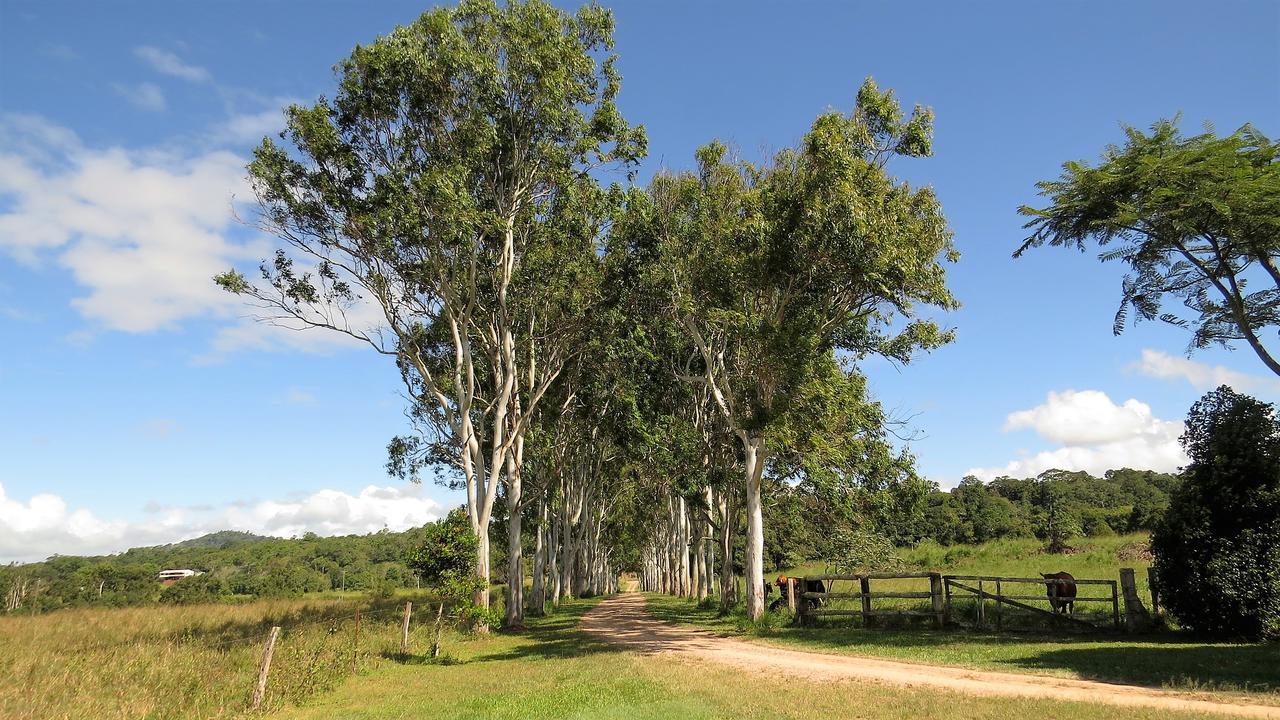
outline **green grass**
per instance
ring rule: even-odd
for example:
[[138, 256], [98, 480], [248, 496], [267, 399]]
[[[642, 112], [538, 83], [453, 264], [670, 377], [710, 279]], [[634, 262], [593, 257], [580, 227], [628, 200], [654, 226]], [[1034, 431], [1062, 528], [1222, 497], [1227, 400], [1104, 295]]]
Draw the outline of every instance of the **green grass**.
[[[651, 594], [650, 611], [668, 621], [694, 624], [730, 634], [751, 633], [757, 641], [824, 651], [893, 658], [908, 661], [1119, 682], [1195, 691], [1246, 692], [1280, 704], [1280, 644], [1212, 643], [1172, 631], [1131, 637], [1109, 633], [1068, 636], [1049, 627], [1046, 618], [1014, 609], [1005, 609], [1006, 626], [1023, 632], [936, 631], [928, 627], [927, 620], [879, 619], [879, 628], [863, 628], [859, 619], [824, 619], [815, 627], [789, 627], [785, 620], [764, 631], [748, 628], [740, 616], [718, 617], [713, 610], [698, 609], [689, 601]], [[1042, 542], [1028, 539], [1004, 540], [976, 546], [943, 547], [930, 542], [900, 552], [904, 571], [937, 571], [945, 574], [1034, 577], [1043, 572], [1067, 571], [1082, 579], [1118, 579], [1119, 567], [1135, 568], [1140, 596], [1150, 606], [1147, 584], [1146, 534], [1076, 539], [1072, 554], [1046, 554]], [[928, 580], [871, 581], [874, 593], [896, 590], [928, 591]], [[1110, 625], [1110, 603], [1077, 603], [1076, 615]], [[973, 605], [953, 595], [953, 618], [972, 622]], [[878, 609], [911, 606], [927, 607], [928, 601], [875, 599], [872, 606]], [[817, 563], [786, 570], [787, 575], [804, 576], [831, 572]], [[1037, 585], [1004, 586], [1006, 594], [1036, 594], [1042, 592]], [[1081, 595], [1109, 595], [1110, 589], [1100, 586], [1080, 586]], [[830, 589], [839, 592], [857, 591], [856, 583], [845, 581]], [[853, 607], [858, 601], [836, 600], [827, 607]], [[994, 620], [993, 603], [987, 603], [987, 622]], [[1047, 609], [1048, 601], [1026, 601]]]
[[[271, 716], [279, 720], [387, 720], [405, 718], [516, 720], [558, 719], [699, 720], [715, 718], [754, 719], [870, 718], [897, 720], [962, 717], [971, 720], [1047, 715], [1092, 720], [1117, 717], [1115, 707], [1064, 702], [973, 697], [945, 692], [851, 682], [817, 682], [751, 673], [718, 665], [620, 651], [578, 631], [577, 618], [594, 603], [581, 600], [568, 605], [549, 618], [531, 619], [528, 633], [500, 634], [451, 643], [449, 662], [432, 664], [419, 656], [381, 665], [365, 676], [348, 678], [337, 690]], [[1130, 720], [1199, 717], [1140, 709], [1125, 709], [1122, 714]]]
[[1031, 634], [1002, 634], [922, 629], [866, 629], [849, 625], [800, 628], [782, 625], [768, 631], [743, 631], [740, 619], [733, 615], [719, 617], [714, 610], [700, 609], [688, 600], [660, 595], [648, 595], [649, 610], [656, 616], [670, 622], [690, 624], [764, 643], [819, 651], [891, 658], [906, 661], [1144, 685], [1189, 691], [1246, 692], [1269, 703], [1280, 704], [1280, 644], [1241, 644], [1197, 642], [1173, 633], [1131, 639], [1121, 636], [1051, 636]]

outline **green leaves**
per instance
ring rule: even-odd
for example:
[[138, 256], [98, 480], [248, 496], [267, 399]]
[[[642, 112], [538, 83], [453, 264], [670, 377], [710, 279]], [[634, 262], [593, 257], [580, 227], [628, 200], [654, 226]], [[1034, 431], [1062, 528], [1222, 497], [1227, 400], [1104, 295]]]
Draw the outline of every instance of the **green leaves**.
[[[1018, 212], [1032, 219], [1023, 227], [1034, 230], [1013, 256], [1044, 244], [1085, 250], [1091, 241], [1099, 245], [1101, 261], [1120, 260], [1129, 266], [1113, 328], [1118, 335], [1129, 322], [1158, 319], [1191, 330], [1190, 350], [1244, 339], [1272, 371], [1280, 375], [1280, 367], [1261, 338], [1262, 330], [1280, 325], [1280, 178], [1279, 147], [1248, 124], [1225, 138], [1209, 132], [1191, 137], [1181, 136], [1175, 120], [1155, 123], [1149, 134], [1127, 126], [1125, 146], [1106, 148], [1100, 166], [1068, 161], [1059, 180], [1037, 183], [1041, 195], [1052, 203], [1046, 208], [1021, 207]], [[1164, 311], [1166, 298], [1181, 302], [1190, 315]], [[1250, 283], [1263, 289], [1251, 291]]]
[[424, 583], [440, 592], [451, 601], [460, 602], [468, 600], [474, 591], [483, 587], [483, 579], [476, 576], [474, 571], [477, 560], [477, 540], [466, 514], [462, 509], [455, 508], [443, 519], [423, 527], [421, 544], [410, 553], [407, 559], [409, 567], [419, 573]]
[[857, 107], [849, 114], [829, 113], [819, 116], [799, 147], [781, 151], [765, 166], [734, 159], [724, 144], [714, 141], [697, 151], [697, 172], [661, 175], [651, 184], [647, 201], [631, 203], [630, 216], [620, 229], [633, 247], [652, 248], [658, 255], [654, 282], [669, 286], [669, 308], [718, 366], [710, 368], [705, 357], [696, 366], [734, 392], [735, 425], [756, 431], [779, 421], [836, 350], [858, 357], [876, 353], [901, 361], [950, 341], [954, 335], [929, 321], [912, 320], [918, 303], [949, 310], [959, 305], [946, 287], [942, 262], [958, 259], [944, 218], [932, 190], [912, 188], [891, 178], [883, 168], [891, 156], [929, 154], [933, 114], [919, 107], [906, 121], [896, 100], [869, 79], [859, 92]]

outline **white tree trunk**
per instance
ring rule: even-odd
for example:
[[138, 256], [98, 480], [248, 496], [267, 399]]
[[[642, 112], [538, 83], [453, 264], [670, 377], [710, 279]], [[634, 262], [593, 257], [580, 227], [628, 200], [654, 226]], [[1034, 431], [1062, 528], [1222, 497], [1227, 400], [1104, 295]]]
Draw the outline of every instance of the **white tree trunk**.
[[523, 626], [524, 612], [523, 594], [522, 517], [521, 507], [522, 491], [522, 483], [521, 474], [517, 459], [521, 453], [519, 449], [521, 441], [517, 440], [517, 448], [515, 456], [509, 456], [506, 463], [507, 467], [508, 539], [507, 589], [505, 598], [504, 619], [504, 626], [510, 628], [519, 628]]
[[765, 457], [764, 439], [744, 432], [741, 436], [745, 452], [747, 535], [745, 565], [745, 591], [747, 603], [747, 616], [753, 621], [758, 620], [764, 612], [763, 571], [763, 525], [761, 495], [761, 481]]
[[546, 577], [548, 548], [547, 537], [547, 522], [548, 518], [547, 501], [544, 493], [539, 502], [539, 511], [538, 524], [536, 533], [532, 593], [532, 610], [534, 614], [540, 616], [545, 614], [546, 602]]

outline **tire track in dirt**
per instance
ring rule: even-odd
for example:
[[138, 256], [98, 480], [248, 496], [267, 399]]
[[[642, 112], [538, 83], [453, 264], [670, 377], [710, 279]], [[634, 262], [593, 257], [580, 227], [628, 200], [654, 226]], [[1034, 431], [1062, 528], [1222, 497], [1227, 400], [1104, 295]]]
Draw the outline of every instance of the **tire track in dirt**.
[[859, 680], [921, 688], [932, 687], [971, 695], [1049, 699], [1280, 720], [1280, 707], [1209, 700], [1179, 692], [1140, 686], [919, 664], [854, 656], [797, 651], [721, 637], [702, 630], [665, 623], [648, 615], [643, 595], [626, 593], [605, 599], [582, 617], [581, 629], [625, 649], [647, 654], [670, 653], [688, 658], [719, 663], [757, 672], [780, 674], [820, 681]]

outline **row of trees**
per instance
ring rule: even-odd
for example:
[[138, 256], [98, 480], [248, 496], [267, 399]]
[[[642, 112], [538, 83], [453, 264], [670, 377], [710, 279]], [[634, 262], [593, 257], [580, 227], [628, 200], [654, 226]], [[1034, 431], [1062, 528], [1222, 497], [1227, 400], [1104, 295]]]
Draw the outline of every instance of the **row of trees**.
[[[859, 484], [881, 465], [911, 464], [888, 451], [882, 410], [868, 396], [856, 361], [877, 354], [901, 363], [952, 338], [932, 320], [918, 318], [919, 307], [954, 308], [941, 263], [957, 257], [933, 192], [896, 181], [885, 170], [890, 159], [931, 154], [932, 114], [921, 107], [906, 116], [893, 96], [866, 81], [851, 112], [820, 115], [802, 142], [760, 163], [747, 162], [714, 141], [699, 151], [694, 171], [661, 173], [645, 189], [601, 185], [604, 170], [634, 167], [646, 150], [645, 133], [618, 113], [612, 14], [592, 5], [570, 15], [540, 0], [502, 5], [477, 0], [429, 12], [342, 61], [335, 98], [288, 109], [285, 142], [263, 141], [250, 168], [264, 227], [285, 243], [254, 281], [233, 270], [216, 278], [223, 288], [255, 300], [267, 321], [347, 333], [395, 360], [412, 405], [416, 433], [391, 443], [391, 470], [408, 478], [430, 469], [466, 492], [468, 517], [478, 541], [477, 577], [491, 578], [491, 526], [501, 499], [509, 578], [521, 576], [526, 519], [535, 525], [534, 610], [571, 592], [601, 590], [618, 567], [639, 567], [639, 554], [674, 533], [682, 546], [731, 545], [738, 512], [745, 515], [747, 608], [753, 618], [762, 612], [764, 478], [805, 477], [835, 486]], [[504, 623], [520, 625], [526, 606], [522, 583], [508, 583]], [[487, 581], [474, 601], [487, 606]]]
[[[682, 594], [705, 595], [734, 572], [734, 548], [741, 541], [746, 611], [753, 620], [763, 611], [766, 488], [806, 488], [847, 526], [907, 537], [920, 484], [911, 455], [893, 450], [894, 421], [869, 394], [859, 363], [875, 355], [901, 365], [954, 339], [936, 317], [958, 305], [945, 283], [945, 264], [959, 259], [935, 194], [892, 177], [889, 162], [931, 155], [933, 114], [921, 106], [906, 114], [893, 94], [865, 81], [851, 111], [820, 114], [798, 144], [757, 162], [713, 141], [698, 150], [691, 170], [662, 171], [645, 187], [603, 184], [610, 171], [632, 173], [648, 148], [644, 129], [620, 115], [612, 14], [594, 5], [570, 14], [542, 1], [465, 0], [459, 7], [435, 9], [340, 62], [337, 93], [310, 106], [291, 106], [280, 142], [265, 139], [249, 168], [264, 228], [283, 242], [253, 280], [234, 269], [215, 278], [222, 287], [257, 304], [265, 322], [345, 333], [393, 360], [403, 381], [415, 432], [391, 442], [389, 469], [407, 479], [427, 473], [466, 492], [466, 514], [476, 541], [476, 605], [488, 607], [494, 541], [505, 543], [508, 579], [524, 577], [526, 536], [532, 538], [533, 597], [525, 598], [523, 582], [507, 582], [504, 623], [514, 626], [568, 594], [603, 591], [620, 568], [640, 570], [655, 584]], [[1151, 139], [1139, 133], [1100, 170], [1072, 164], [1061, 182], [1041, 185], [1054, 207], [1034, 211], [1027, 245], [1127, 242], [1104, 257], [1125, 259], [1136, 271], [1125, 287], [1126, 306], [1153, 318], [1164, 294], [1173, 293], [1199, 312], [1195, 346], [1244, 338], [1268, 361], [1253, 335], [1275, 322], [1274, 291], [1243, 292], [1251, 273], [1274, 276], [1275, 227], [1246, 219], [1273, 200], [1274, 144], [1246, 129], [1226, 143], [1181, 139], [1162, 125]], [[1137, 498], [1128, 514], [1072, 518], [1066, 501], [1006, 483], [992, 493], [968, 484], [950, 498], [928, 504], [938, 531], [957, 526], [956, 540], [1036, 530], [1069, 536], [1073, 520], [1096, 529], [1150, 525]], [[1190, 210], [1157, 186], [1181, 166], [1206, 198]], [[1209, 197], [1232, 178], [1243, 179], [1237, 196]]]

